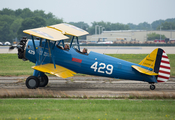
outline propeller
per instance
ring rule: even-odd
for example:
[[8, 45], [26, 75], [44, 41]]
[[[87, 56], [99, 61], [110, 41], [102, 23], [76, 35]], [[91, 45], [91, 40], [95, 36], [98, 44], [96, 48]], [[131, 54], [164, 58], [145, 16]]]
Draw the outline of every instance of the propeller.
[[26, 43], [27, 42], [27, 38], [24, 36], [19, 43], [13, 45], [9, 47], [9, 51], [10, 51], [16, 48], [18, 49], [18, 57], [19, 59], [23, 59], [24, 61], [27, 60], [25, 57], [24, 53], [25, 49], [24, 51]]
[[16, 48], [18, 49], [22, 46], [18, 44], [13, 44], [15, 45], [11, 45], [9, 48], [9, 52], [10, 51]]
[[9, 51], [10, 51], [16, 48], [19, 50], [22, 49], [24, 49], [25, 43], [26, 45], [27, 38], [28, 37], [24, 36], [19, 43], [12, 45], [9, 47]]

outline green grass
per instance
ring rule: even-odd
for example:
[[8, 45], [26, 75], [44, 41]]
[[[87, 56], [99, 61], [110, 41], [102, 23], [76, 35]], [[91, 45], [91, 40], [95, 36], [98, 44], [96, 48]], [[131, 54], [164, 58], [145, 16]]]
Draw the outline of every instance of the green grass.
[[16, 75], [14, 76], [23, 75], [32, 75], [33, 71], [33, 69], [31, 69], [31, 66], [34, 66], [35, 64], [28, 61], [24, 61], [20, 59], [19, 60], [17, 54], [0, 54], [0, 75], [3, 76], [12, 76]]
[[174, 120], [175, 118], [175, 111], [174, 107], [175, 105], [175, 101], [173, 100], [68, 100], [40, 99], [35, 99], [31, 100], [25, 99], [0, 99], [0, 120], [55, 120], [53, 119], [60, 120], [149, 120]]
[[[34, 66], [35, 64], [28, 61], [24, 61], [20, 59], [19, 60], [16, 54], [0, 54], [0, 76], [10, 76], [27, 75], [32, 75], [33, 73], [33, 69], [31, 69], [31, 66]], [[146, 54], [107, 54], [110, 56], [116, 57], [120, 59], [121, 59], [135, 63], [139, 63], [142, 60], [148, 55]], [[171, 70], [171, 76], [175, 76], [175, 54], [168, 54], [169, 60], [170, 58]]]

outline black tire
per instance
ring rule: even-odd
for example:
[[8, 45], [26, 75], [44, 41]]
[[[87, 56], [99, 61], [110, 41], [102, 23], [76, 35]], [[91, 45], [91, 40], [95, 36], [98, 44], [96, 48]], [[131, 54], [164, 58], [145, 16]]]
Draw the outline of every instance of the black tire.
[[39, 87], [45, 87], [48, 83], [48, 78], [45, 74], [43, 77], [39, 77], [40, 82]]
[[153, 90], [156, 88], [155, 85], [150, 85], [150, 89]]
[[29, 76], [26, 80], [26, 84], [27, 88], [31, 89], [35, 89], [39, 87], [40, 82], [38, 78], [35, 76]]

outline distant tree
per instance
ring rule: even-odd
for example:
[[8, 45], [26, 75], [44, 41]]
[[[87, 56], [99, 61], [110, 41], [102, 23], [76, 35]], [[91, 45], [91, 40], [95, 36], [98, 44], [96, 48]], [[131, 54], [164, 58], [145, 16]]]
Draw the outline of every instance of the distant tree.
[[4, 10], [0, 11], [0, 15], [10, 15], [8, 16], [12, 15], [15, 15], [15, 12], [12, 10], [8, 8], [4, 8], [2, 9]]
[[21, 12], [20, 17], [22, 17], [24, 19], [29, 18], [34, 16], [34, 14], [29, 8], [25, 8], [22, 10], [22, 14]]
[[[147, 33], [147, 39], [148, 41], [158, 39], [160, 39], [160, 34], [153, 33], [149, 33], [148, 35]], [[161, 38], [162, 40], [166, 38], [166, 36], [165, 35], [161, 35]]]
[[16, 39], [17, 37], [17, 33], [19, 29], [21, 26], [23, 19], [21, 18], [17, 18], [17, 20], [16, 18], [10, 26], [10, 32], [14, 40], [15, 37]]
[[132, 23], [128, 23], [127, 25], [128, 25], [130, 29], [134, 30], [138, 30], [138, 26]]
[[12, 41], [12, 39], [13, 39], [10, 31], [10, 27], [14, 20], [14, 17], [12, 17], [8, 15], [0, 15], [0, 41], [3, 42], [8, 41]]
[[51, 25], [63, 23], [63, 20], [62, 19], [54, 18], [48, 18], [50, 19], [45, 19], [46, 23], [46, 25], [49, 25], [47, 26]]
[[[23, 35], [22, 31], [25, 29], [27, 29], [39, 27], [49, 25], [58, 24], [63, 22], [63, 19], [60, 19], [56, 17], [50, 12], [47, 14], [42, 10], [36, 10], [32, 11], [28, 8], [13, 10], [12, 10], [8, 8], [3, 8], [5, 9], [0, 10], [0, 33], [1, 31], [0, 37], [0, 41], [8, 41], [6, 40], [8, 37], [8, 40], [10, 35], [10, 39], [14, 39], [14, 38], [18, 37], [18, 38]], [[7, 31], [4, 31], [8, 26], [9, 28], [8, 34], [3, 34]], [[8, 24], [8, 25], [6, 24], [7, 22]], [[23, 21], [23, 26], [22, 24]]]
[[2, 28], [0, 32], [1, 33], [0, 37], [0, 41], [1, 39], [3, 43], [4, 42], [7, 41], [12, 42], [12, 38], [13, 39], [11, 34], [10, 31], [10, 25], [7, 23], [5, 23]]
[[157, 30], [159, 30], [161, 26], [162, 31], [163, 30], [175, 30], [175, 22], [166, 22], [162, 23], [159, 27], [158, 25]]
[[15, 16], [19, 17], [22, 13], [24, 11], [22, 9], [18, 9], [16, 10], [15, 11]]
[[145, 22], [138, 24], [137, 28], [140, 30], [150, 30], [151, 29], [151, 25], [149, 23]]
[[164, 21], [165, 20], [157, 20], [153, 22], [152, 23], [151, 25], [153, 30], [156, 30], [158, 26], [162, 24]]
[[46, 15], [43, 10], [34, 10], [33, 14], [35, 15], [33, 16], [39, 17], [46, 18]]
[[39, 17], [31, 17], [33, 18], [28, 18], [24, 20], [23, 21], [20, 28], [19, 29], [17, 33], [18, 34], [18, 38], [20, 38], [25, 35], [25, 36], [27, 35], [23, 33], [23, 30], [35, 28], [46, 26], [46, 22], [43, 18]]

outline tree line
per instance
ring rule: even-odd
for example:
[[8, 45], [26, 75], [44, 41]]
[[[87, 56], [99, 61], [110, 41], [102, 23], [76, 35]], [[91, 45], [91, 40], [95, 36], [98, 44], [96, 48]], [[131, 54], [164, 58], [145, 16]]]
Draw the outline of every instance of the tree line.
[[[64, 20], [57, 17], [50, 12], [46, 14], [45, 11], [41, 10], [36, 10], [32, 11], [28, 8], [14, 10], [6, 8], [0, 10], [0, 42], [3, 42], [8, 41], [12, 42], [16, 39], [20, 39], [23, 36], [27, 36], [22, 31], [26, 29], [30, 29], [40, 27], [56, 24], [62, 23], [65, 21]], [[89, 32], [90, 36], [96, 33], [99, 34], [103, 31], [102, 30], [108, 31], [115, 30], [160, 30], [158, 29], [165, 30], [175, 30], [175, 18], [171, 18], [173, 19], [160, 20], [154, 21], [154, 22], [150, 24], [146, 22], [141, 23], [137, 25], [130, 23], [127, 24], [117, 23], [106, 22], [102, 21], [98, 22], [94, 21], [91, 26], [84, 22], [69, 22], [69, 24], [71, 24], [83, 29]], [[85, 39], [86, 35], [80, 38]], [[100, 26], [100, 31], [99, 29]]]

